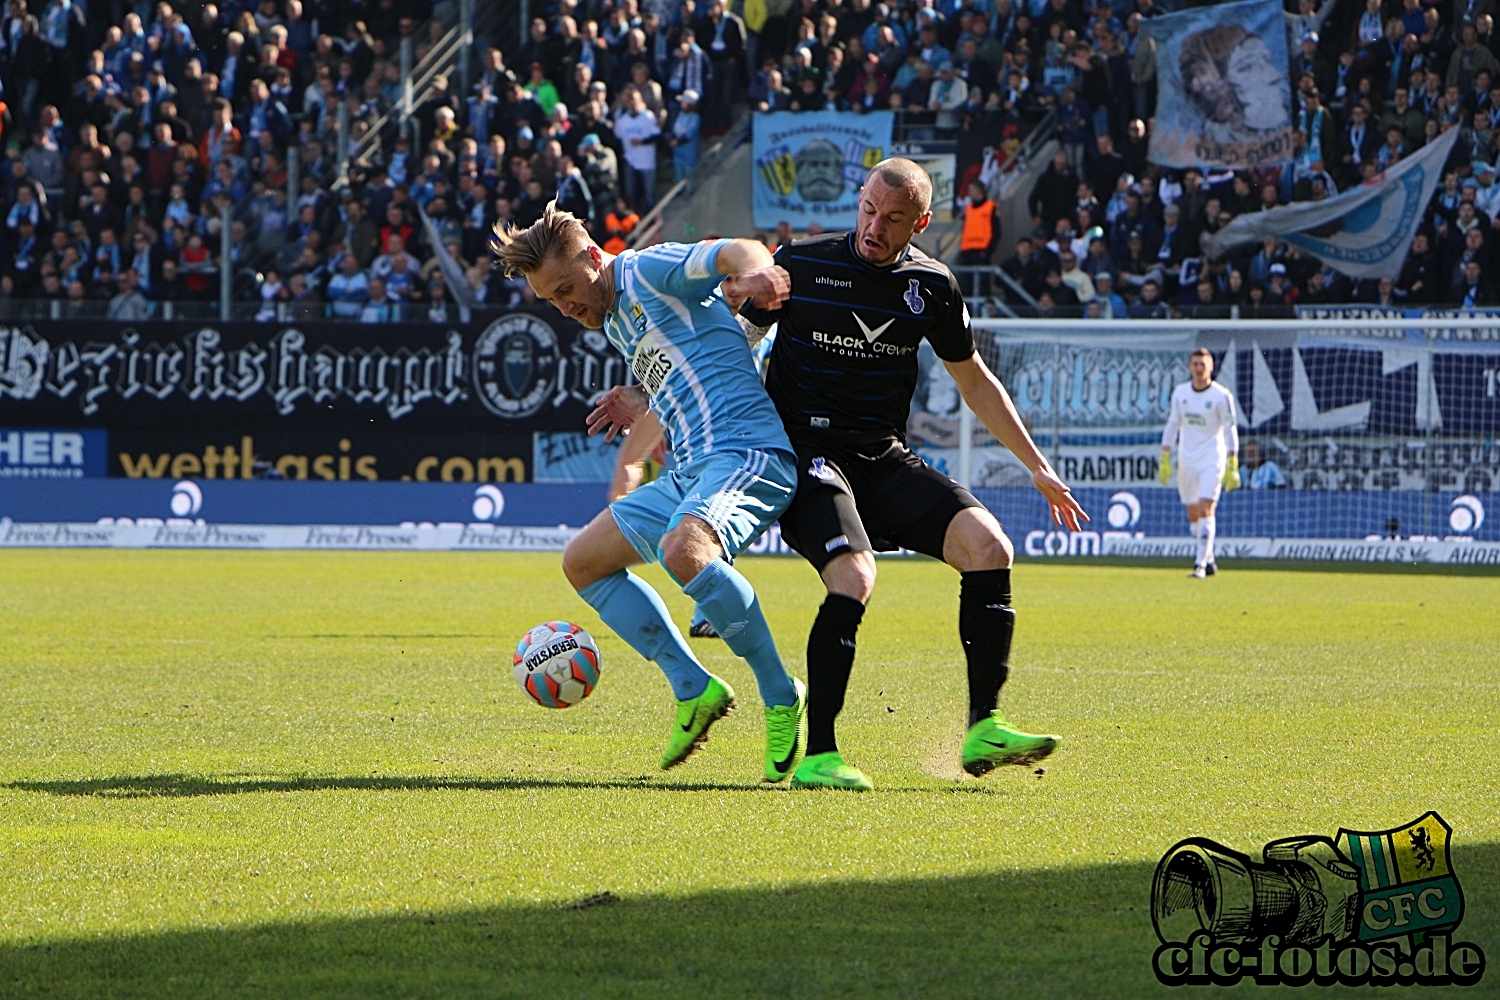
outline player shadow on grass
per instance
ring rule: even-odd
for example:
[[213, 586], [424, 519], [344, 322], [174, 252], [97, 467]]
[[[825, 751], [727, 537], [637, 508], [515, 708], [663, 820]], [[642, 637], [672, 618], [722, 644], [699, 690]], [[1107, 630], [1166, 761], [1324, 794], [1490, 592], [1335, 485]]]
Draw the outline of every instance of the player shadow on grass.
[[[497, 777], [491, 778], [424, 776], [280, 776], [160, 774], [68, 780], [14, 781], [0, 785], [4, 789], [68, 796], [111, 798], [176, 798], [244, 794], [350, 790], [363, 791], [415, 791], [419, 790], [504, 791], [551, 789], [600, 790], [632, 790], [658, 792], [700, 792], [704, 791], [771, 792], [788, 790], [784, 784], [673, 781], [658, 774], [623, 780], [592, 780], [533, 777]], [[976, 782], [961, 782], [950, 786], [904, 787], [882, 787], [881, 793], [904, 792], [994, 794], [994, 789]]]
[[[62, 997], [367, 997], [728, 998], [830, 998], [1030, 996], [1119, 997], [1155, 987], [1149, 967], [1155, 942], [1148, 913], [1152, 864], [1127, 864], [906, 880], [835, 881], [668, 896], [631, 893], [629, 871], [572, 901], [173, 931], [0, 946], [1, 992]], [[238, 888], [227, 883], [215, 892], [213, 923], [233, 921]], [[398, 911], [403, 900], [395, 893], [383, 905]]]
[[[0, 993], [62, 997], [364, 997], [737, 998], [1029, 997], [1112, 998], [1179, 995], [1157, 984], [1150, 969], [1156, 939], [1148, 912], [1155, 860], [1028, 869], [1028, 840], [1045, 830], [1013, 838], [1016, 870], [932, 878], [795, 882], [811, 874], [785, 871], [789, 884], [672, 895], [632, 894], [633, 872], [623, 870], [574, 900], [233, 926], [240, 894], [251, 891], [229, 879], [220, 886], [201, 920], [216, 926], [145, 934], [113, 934], [0, 946]], [[1456, 844], [1452, 860], [1467, 893], [1466, 913], [1458, 937], [1500, 953], [1500, 843]], [[1221, 832], [1167, 825], [1150, 837], [1163, 850], [1177, 837]], [[1381, 997], [1448, 995], [1448, 990], [1381, 989]], [[257, 885], [256, 892], [275, 888], [276, 872], [265, 871]], [[395, 890], [381, 905], [398, 912], [404, 901]], [[1230, 840], [1234, 848], [1257, 851], [1257, 845]], [[1241, 992], [1265, 992], [1248, 983]]]

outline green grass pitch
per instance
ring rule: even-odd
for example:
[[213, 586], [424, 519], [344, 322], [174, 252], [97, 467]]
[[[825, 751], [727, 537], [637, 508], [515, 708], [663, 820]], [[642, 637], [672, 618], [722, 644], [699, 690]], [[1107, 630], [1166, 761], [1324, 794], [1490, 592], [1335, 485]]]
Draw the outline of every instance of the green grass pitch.
[[[841, 744], [878, 785], [874, 795], [796, 792], [758, 785], [763, 719], [750, 672], [716, 641], [693, 640], [705, 663], [736, 686], [741, 704], [697, 757], [665, 776], [654, 767], [672, 718], [665, 680], [605, 629], [563, 582], [556, 555], [4, 551], [0, 568], [0, 997], [776, 997], [1121, 997], [1170, 995], [1151, 975], [1150, 875], [1163, 850], [1184, 836], [1205, 835], [1252, 854], [1273, 837], [1398, 826], [1433, 808], [1455, 827], [1453, 865], [1468, 899], [1460, 937], [1500, 954], [1500, 577], [1231, 569], [1204, 583], [1187, 580], [1185, 569], [1024, 563], [1014, 573], [1019, 626], [1004, 706], [1016, 724], [1066, 737], [1042, 775], [1013, 767], [974, 781], [957, 770], [965, 674], [956, 637], [957, 577], [932, 561], [886, 561], [864, 629]], [[524, 627], [559, 616], [583, 622], [602, 646], [602, 686], [580, 707], [556, 713], [527, 703], [511, 679], [511, 649]], [[797, 559], [744, 560], [794, 672], [822, 591], [813, 572]], [[1500, 969], [1472, 989], [1382, 990], [1380, 996], [1496, 995]], [[674, 590], [668, 602], [684, 627], [689, 606]]]

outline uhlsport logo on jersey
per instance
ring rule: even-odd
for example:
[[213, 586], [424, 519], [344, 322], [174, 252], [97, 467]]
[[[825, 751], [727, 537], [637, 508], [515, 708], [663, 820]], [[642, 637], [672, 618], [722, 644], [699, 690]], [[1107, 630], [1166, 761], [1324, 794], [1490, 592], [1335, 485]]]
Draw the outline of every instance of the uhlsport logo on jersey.
[[560, 352], [558, 337], [552, 327], [538, 317], [525, 313], [515, 313], [496, 320], [478, 337], [473, 354], [473, 367], [481, 401], [485, 407], [507, 420], [529, 417], [541, 409], [553, 394], [559, 366]]
[[1436, 812], [1429, 812], [1403, 826], [1373, 833], [1340, 829], [1335, 838], [1308, 836], [1274, 840], [1263, 847], [1260, 861], [1206, 838], [1184, 839], [1165, 853], [1154, 874], [1151, 905], [1153, 923], [1161, 944], [1152, 956], [1155, 975], [1164, 985], [1234, 985], [1247, 977], [1262, 985], [1370, 985], [1471, 986], [1481, 981], [1487, 960], [1479, 946], [1454, 939], [1464, 913], [1464, 898], [1449, 855], [1452, 829]]

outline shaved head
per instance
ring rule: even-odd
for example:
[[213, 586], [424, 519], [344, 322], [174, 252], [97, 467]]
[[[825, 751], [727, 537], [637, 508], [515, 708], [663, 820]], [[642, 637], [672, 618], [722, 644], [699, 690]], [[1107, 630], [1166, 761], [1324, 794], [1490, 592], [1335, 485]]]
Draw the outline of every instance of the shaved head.
[[906, 191], [919, 208], [919, 214], [926, 213], [931, 206], [932, 190], [931, 179], [923, 168], [912, 160], [897, 157], [884, 160], [871, 169], [871, 177], [877, 177], [886, 185], [892, 188]]
[[867, 262], [880, 267], [888, 266], [902, 255], [915, 235], [925, 230], [931, 218], [930, 208], [932, 189], [930, 178], [918, 164], [904, 158], [891, 158], [873, 167], [861, 192], [856, 221], [856, 252]]

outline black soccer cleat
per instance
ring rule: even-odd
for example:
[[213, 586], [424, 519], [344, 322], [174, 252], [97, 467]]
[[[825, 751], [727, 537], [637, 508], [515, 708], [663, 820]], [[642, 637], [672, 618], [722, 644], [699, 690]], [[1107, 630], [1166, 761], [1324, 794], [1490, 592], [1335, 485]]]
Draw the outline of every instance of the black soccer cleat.
[[707, 621], [700, 621], [690, 625], [690, 636], [697, 638], [721, 638], [712, 624]]
[[1205, 567], [1205, 572], [1206, 576], [1211, 576], [1215, 575], [1217, 571], [1215, 562], [1208, 562]]

